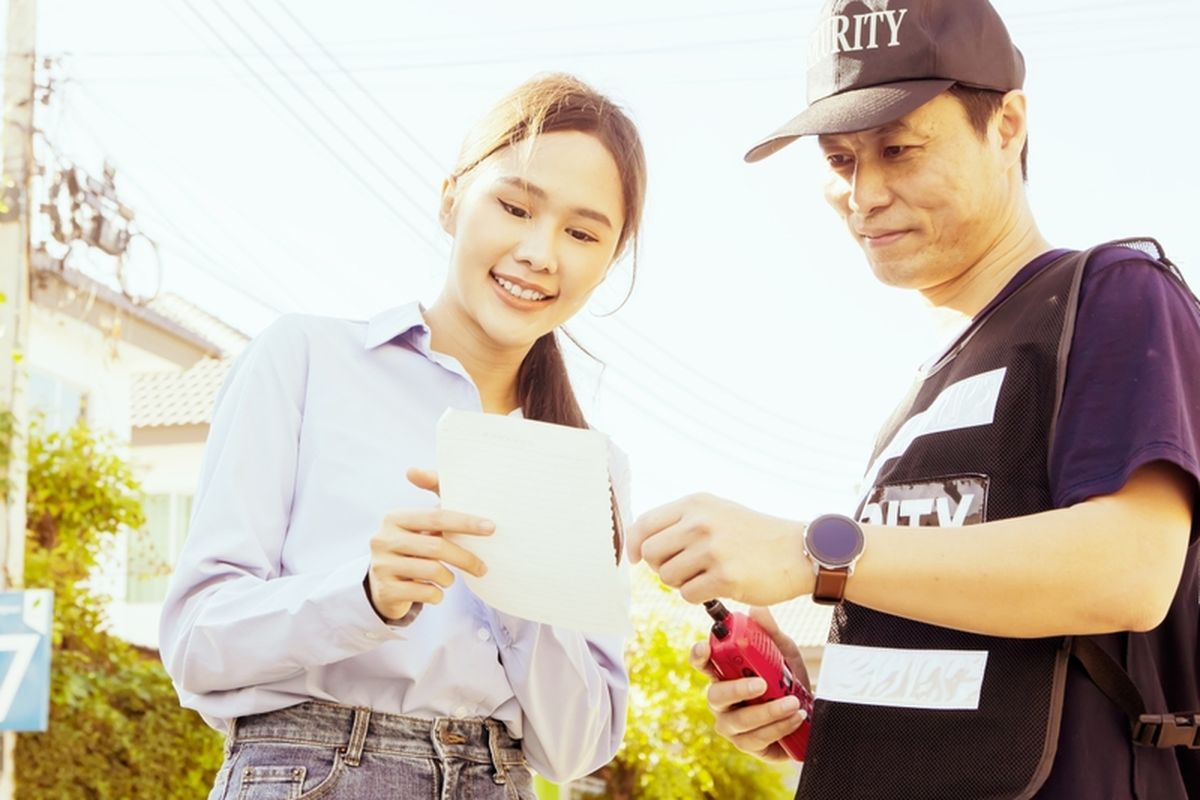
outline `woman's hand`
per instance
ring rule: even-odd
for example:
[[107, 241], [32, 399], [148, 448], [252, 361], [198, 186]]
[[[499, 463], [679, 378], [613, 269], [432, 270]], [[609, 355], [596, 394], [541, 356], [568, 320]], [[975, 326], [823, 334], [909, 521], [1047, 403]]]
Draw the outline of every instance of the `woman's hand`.
[[[396, 510], [386, 515], [379, 529], [370, 540], [371, 559], [367, 579], [368, 596], [375, 610], [385, 619], [394, 620], [404, 617], [414, 603], [439, 603], [444, 595], [444, 589], [454, 583], [454, 573], [447, 567], [452, 566], [476, 576], [483, 576], [487, 567], [479, 558], [443, 536], [447, 532], [475, 535], [490, 535], [496, 526], [489, 520], [458, 512], [432, 508]], [[439, 488], [436, 472], [410, 468], [406, 477], [415, 486], [437, 493]]]

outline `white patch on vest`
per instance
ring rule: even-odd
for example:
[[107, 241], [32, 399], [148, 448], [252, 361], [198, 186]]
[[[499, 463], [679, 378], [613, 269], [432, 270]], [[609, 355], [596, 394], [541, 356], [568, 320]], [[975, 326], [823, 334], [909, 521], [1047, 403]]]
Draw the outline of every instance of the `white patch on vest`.
[[1006, 373], [1006, 368], [999, 368], [957, 382], [945, 388], [927, 409], [907, 419], [869, 468], [862, 482], [862, 486], [873, 487], [880, 471], [887, 461], [902, 456], [917, 438], [932, 434], [992, 424], [1001, 389]]
[[986, 509], [989, 480], [986, 475], [977, 474], [953, 475], [922, 482], [889, 484], [874, 488], [869, 494], [859, 514], [859, 521], [868, 524], [895, 526], [957, 528], [986, 521]]
[[856, 646], [830, 643], [825, 647], [815, 696], [828, 701], [866, 705], [941, 710], [977, 710], [988, 656], [987, 651], [920, 650]]

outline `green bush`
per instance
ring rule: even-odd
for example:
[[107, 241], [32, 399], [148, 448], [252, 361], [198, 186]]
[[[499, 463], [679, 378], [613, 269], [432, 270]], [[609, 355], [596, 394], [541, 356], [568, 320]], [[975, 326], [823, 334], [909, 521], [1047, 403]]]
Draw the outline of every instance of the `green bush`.
[[[706, 701], [709, 678], [689, 665], [688, 649], [706, 634], [698, 623], [680, 623], [680, 619], [706, 619], [704, 612], [693, 606], [686, 606], [649, 574], [637, 574], [642, 587], [634, 607], [642, 609], [635, 617], [636, 632], [627, 654], [631, 680], [630, 711], [623, 745], [613, 761], [598, 774], [605, 780], [607, 800], [741, 800], [785, 800], [794, 794], [787, 784], [790, 766], [764, 763], [737, 750], [713, 729], [714, 720]], [[679, 613], [671, 613], [673, 603]]]
[[104, 599], [85, 583], [104, 545], [121, 530], [137, 529], [143, 522], [139, 488], [127, 464], [116, 454], [112, 442], [78, 425], [65, 433], [43, 432], [34, 425], [28, 436], [27, 538], [25, 576], [26, 586], [52, 588], [55, 599], [49, 732], [17, 736], [16, 800], [118, 800], [130, 798], [163, 800], [204, 797], [221, 760], [221, 738], [194, 713], [182, 708], [156, 653], [144, 652], [104, 630]]

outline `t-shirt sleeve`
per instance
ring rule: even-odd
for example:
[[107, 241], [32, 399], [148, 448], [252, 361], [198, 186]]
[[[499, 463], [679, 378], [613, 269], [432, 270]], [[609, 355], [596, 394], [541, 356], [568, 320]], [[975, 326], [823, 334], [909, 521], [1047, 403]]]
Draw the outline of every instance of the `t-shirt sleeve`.
[[[1159, 459], [1177, 465], [1200, 483], [1200, 308], [1188, 289], [1147, 256], [1129, 248], [1112, 247], [1093, 255], [1084, 277], [1050, 467], [1051, 490], [1056, 508], [1119, 490], [1136, 469]], [[1200, 526], [1193, 524], [1193, 542]]]

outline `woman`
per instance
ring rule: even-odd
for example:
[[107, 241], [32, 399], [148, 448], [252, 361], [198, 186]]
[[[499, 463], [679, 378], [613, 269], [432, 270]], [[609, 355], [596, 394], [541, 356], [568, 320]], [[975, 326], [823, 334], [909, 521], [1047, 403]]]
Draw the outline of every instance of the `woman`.
[[190, 534], [171, 584], [161, 623], [162, 655], [183, 702], [227, 734], [226, 756], [211, 798], [533, 797], [529, 767], [559, 782], [585, 774], [611, 760], [622, 738], [628, 685], [620, 642], [506, 616], [485, 605], [453, 578], [455, 569], [481, 576], [487, 565], [440, 533], [490, 534], [491, 522], [437, 507], [436, 475], [415, 468], [433, 463], [436, 420], [449, 407], [523, 416], [573, 426], [586, 426], [568, 380], [554, 331], [581, 308], [618, 257], [636, 241], [645, 188], [644, 152], [634, 125], [612, 102], [570, 76], [551, 76], [529, 81], [504, 98], [468, 135], [455, 170], [443, 185], [440, 222], [454, 240], [447, 283], [430, 309], [413, 304], [385, 311], [366, 323], [288, 315], [267, 329], [243, 354], [218, 397]]

